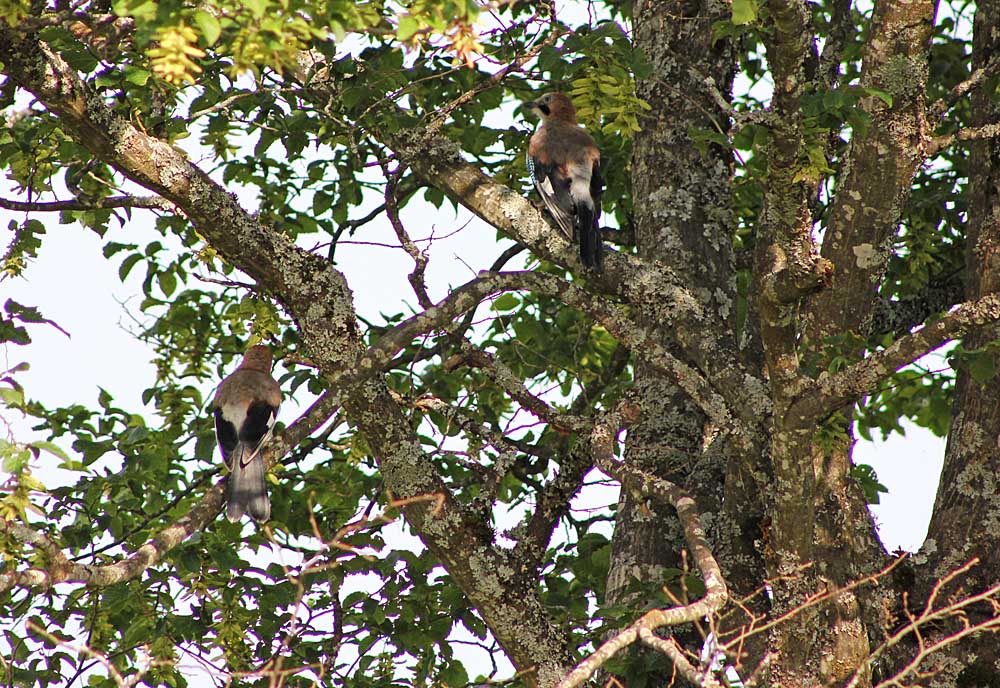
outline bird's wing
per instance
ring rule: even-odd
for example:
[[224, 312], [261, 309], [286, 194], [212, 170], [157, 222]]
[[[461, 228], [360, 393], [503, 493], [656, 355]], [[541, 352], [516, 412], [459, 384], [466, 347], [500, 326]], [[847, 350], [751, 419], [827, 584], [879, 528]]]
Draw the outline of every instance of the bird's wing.
[[574, 220], [575, 204], [570, 194], [570, 179], [557, 165], [544, 163], [538, 158], [531, 158], [531, 165], [534, 171], [535, 186], [546, 207], [554, 218], [559, 228], [568, 239], [574, 239]]
[[602, 172], [600, 159], [599, 158], [593, 162], [590, 183], [590, 194], [594, 201], [595, 211], [595, 221], [599, 220], [601, 213], [601, 200], [604, 188], [604, 182]]
[[217, 441], [223, 455], [224, 461], [229, 468], [232, 468], [231, 460], [236, 449], [239, 443], [238, 430], [234, 423], [227, 419], [221, 407], [215, 407], [214, 412], [216, 433]]
[[278, 408], [267, 401], [256, 400], [248, 407], [245, 421], [240, 429], [239, 438], [244, 447], [240, 460], [241, 466], [247, 466], [258, 456], [261, 450], [272, 435], [277, 416]]

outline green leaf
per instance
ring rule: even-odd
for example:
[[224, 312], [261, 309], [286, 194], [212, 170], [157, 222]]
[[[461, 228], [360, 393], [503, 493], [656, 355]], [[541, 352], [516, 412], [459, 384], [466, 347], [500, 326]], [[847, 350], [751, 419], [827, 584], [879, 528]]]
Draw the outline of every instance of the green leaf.
[[747, 25], [757, 20], [758, 14], [758, 8], [755, 0], [733, 0], [732, 7], [732, 23], [737, 26]]
[[221, 34], [222, 28], [218, 19], [212, 14], [204, 10], [199, 10], [194, 13], [192, 18], [207, 46], [213, 46], [218, 40]]
[[0, 457], [2, 457], [2, 471], [15, 475], [21, 474], [27, 467], [31, 456], [29, 451], [12, 444], [4, 440], [0, 440]]
[[149, 21], [155, 19], [157, 10], [157, 2], [154, 0], [115, 0], [112, 4], [112, 9], [115, 14], [122, 17], [131, 16], [138, 20]]
[[60, 446], [48, 441], [39, 441], [37, 442], [33, 442], [31, 446], [39, 450], [45, 451], [55, 456], [64, 460], [70, 460], [68, 455]]
[[867, 95], [875, 96], [884, 102], [887, 106], [891, 107], [893, 103], [893, 99], [891, 94], [883, 90], [869, 87], [859, 87], [860, 91]]
[[150, 71], [130, 65], [125, 68], [125, 80], [129, 83], [138, 86], [145, 86], [152, 75]]
[[878, 482], [876, 472], [872, 466], [865, 464], [857, 464], [851, 468], [851, 475], [857, 480], [863, 491], [867, 503], [872, 504], [878, 504], [880, 501], [880, 493], [887, 493], [889, 488]]
[[131, 270], [143, 258], [142, 254], [134, 253], [125, 258], [119, 268], [119, 278], [124, 282]]
[[397, 39], [404, 42], [409, 40], [422, 28], [420, 23], [413, 15], [406, 14], [399, 18], [396, 34]]
[[177, 288], [177, 278], [175, 272], [168, 270], [166, 270], [157, 274], [157, 280], [161, 290], [165, 296], [170, 297]]
[[994, 356], [988, 353], [982, 353], [969, 356], [968, 367], [969, 373], [975, 380], [981, 384], [987, 382], [995, 377], [997, 373], [997, 368]]
[[20, 407], [24, 405], [24, 395], [22, 390], [14, 388], [5, 387], [0, 389], [0, 400], [7, 406], [15, 408]]
[[491, 305], [492, 310], [499, 312], [508, 312], [517, 308], [520, 304], [520, 299], [515, 295], [511, 293], [504, 293], [493, 301]]

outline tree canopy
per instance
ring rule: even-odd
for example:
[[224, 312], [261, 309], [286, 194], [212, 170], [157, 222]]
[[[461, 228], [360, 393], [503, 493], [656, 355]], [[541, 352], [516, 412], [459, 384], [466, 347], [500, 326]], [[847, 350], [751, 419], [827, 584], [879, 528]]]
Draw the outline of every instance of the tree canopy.
[[[25, 417], [34, 433], [6, 424], [0, 452], [7, 478], [0, 500], [0, 676], [7, 685], [228, 685], [518, 685], [569, 688], [593, 681], [611, 685], [1000, 686], [1000, 545], [998, 328], [1000, 271], [999, 2], [776, 0], [595, 2], [309, 1], [0, 0], [0, 162], [6, 177], [0, 205], [10, 219], [0, 281], [29, 277], [40, 250], [81, 228], [97, 234], [103, 250], [51, 289], [54, 293], [105, 270], [142, 291], [126, 308], [155, 368], [136, 407], [106, 392], [65, 406], [34, 397], [17, 356], [43, 328], [61, 327], [37, 301], [2, 299], [0, 334], [10, 366], [0, 378], [4, 417]], [[527, 179], [525, 103], [553, 89], [567, 93], [602, 154], [605, 268], [592, 271], [541, 209]], [[268, 451], [272, 513], [266, 525], [222, 519], [225, 481], [209, 408], [215, 386], [257, 342], [273, 347], [286, 408]], [[906, 419], [947, 437], [945, 463], [927, 539], [915, 555], [885, 550], [867, 507], [884, 489], [871, 467], [852, 460], [855, 438], [900, 432]], [[380, 305], [380, 281], [407, 287]], [[617, 504], [602, 503], [599, 487], [621, 485]], [[48, 485], [45, 472], [56, 466], [72, 479]], [[933, 351], [946, 352], [948, 367], [926, 364]]]

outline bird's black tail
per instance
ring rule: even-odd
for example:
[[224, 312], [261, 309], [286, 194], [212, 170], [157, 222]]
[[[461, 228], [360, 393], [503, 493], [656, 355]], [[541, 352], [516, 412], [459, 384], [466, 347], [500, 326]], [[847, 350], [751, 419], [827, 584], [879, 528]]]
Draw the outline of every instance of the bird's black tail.
[[587, 267], [600, 272], [603, 265], [603, 245], [597, 216], [592, 208], [582, 203], [577, 203], [577, 218], [578, 222], [577, 233], [580, 246], [580, 254], [583, 264]]
[[248, 513], [255, 521], [262, 522], [268, 520], [270, 513], [270, 506], [267, 490], [265, 474], [266, 472], [263, 458], [259, 453], [244, 465], [244, 452], [248, 452], [252, 449], [241, 443], [232, 455], [232, 469], [227, 482], [227, 519], [232, 522], [239, 521], [243, 514]]

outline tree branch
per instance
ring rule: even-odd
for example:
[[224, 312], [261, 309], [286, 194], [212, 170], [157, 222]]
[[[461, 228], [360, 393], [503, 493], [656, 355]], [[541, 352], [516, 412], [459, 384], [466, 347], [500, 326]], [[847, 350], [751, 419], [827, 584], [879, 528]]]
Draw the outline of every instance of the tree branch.
[[[871, 652], [867, 663], [855, 673], [845, 688], [855, 688], [864, 684], [867, 677], [867, 668], [886, 652], [910, 635], [916, 636], [919, 649], [910, 661], [893, 676], [878, 684], [877, 688], [901, 685], [900, 681], [917, 672], [918, 667], [934, 653], [973, 634], [1000, 631], [1000, 615], [996, 614], [999, 608], [1000, 583], [980, 592], [946, 604], [938, 609], [934, 606], [941, 591], [957, 578], [966, 573], [980, 561], [974, 558], [936, 581], [923, 611], [918, 615], [907, 613], [909, 618], [906, 624], [890, 636]], [[922, 636], [921, 629], [934, 626], [952, 618], [959, 618], [962, 628], [930, 643]], [[978, 623], [970, 623], [964, 610], [983, 602], [990, 603], [995, 615]]]
[[472, 345], [467, 339], [461, 343], [461, 360], [467, 366], [483, 370], [490, 379], [526, 410], [539, 419], [560, 430], [572, 432], [590, 431], [591, 421], [576, 414], [558, 412], [543, 400], [531, 392], [517, 376], [497, 357]]
[[127, 195], [92, 199], [87, 201], [75, 200], [40, 202], [27, 202], [0, 198], [0, 208], [18, 212], [88, 211], [115, 208], [131, 208], [156, 209], [174, 213], [177, 209], [176, 206], [164, 198], [157, 196], [140, 197]]
[[837, 86], [840, 74], [840, 66], [843, 59], [844, 48], [848, 43], [848, 39], [853, 37], [856, 30], [852, 15], [852, 0], [833, 0], [831, 12], [829, 34], [819, 58], [819, 66], [817, 72], [825, 87], [831, 89]]
[[[706, 312], [681, 279], [663, 264], [649, 265], [629, 255], [611, 251], [606, 257], [603, 273], [596, 275], [588, 273], [588, 285], [605, 293], [633, 304], [668, 303], [671, 321], [662, 323], [678, 342], [687, 357], [701, 369], [734, 407], [770, 408], [763, 381], [741, 365], [732, 334], [724, 328], [710, 327], [715, 318]], [[463, 159], [458, 144], [442, 135], [432, 135], [421, 129], [405, 129], [396, 131], [380, 131], [375, 134], [398, 154], [417, 175], [506, 235], [544, 259], [563, 265], [580, 268], [578, 253], [570, 242], [551, 227], [539, 210], [526, 199], [506, 186], [499, 184]], [[306, 54], [296, 77], [306, 86], [303, 96], [322, 102], [337, 97], [336, 83], [328, 79], [310, 79], [310, 74], [324, 74], [322, 55]]]
[[968, 127], [960, 130], [955, 133], [943, 136], [935, 137], [929, 142], [927, 150], [927, 156], [931, 157], [952, 144], [957, 141], [972, 141], [997, 138], [1000, 134], [1000, 123], [994, 122], [975, 127]]
[[379, 160], [383, 173], [387, 180], [384, 195], [384, 206], [389, 220], [403, 249], [410, 255], [414, 262], [414, 269], [408, 276], [408, 280], [414, 292], [421, 307], [425, 309], [431, 307], [432, 303], [426, 289], [425, 272], [429, 260], [427, 254], [421, 251], [411, 239], [400, 219], [397, 194], [400, 178], [405, 168], [401, 165], [391, 172], [386, 161]]
[[923, 328], [899, 339], [885, 349], [877, 352], [833, 375], [823, 375], [803, 393], [788, 413], [789, 425], [796, 427], [804, 427], [840, 407], [876, 390], [881, 382], [895, 371], [952, 340], [962, 336], [971, 329], [1000, 320], [1000, 294], [994, 293], [973, 302], [964, 303], [940, 319], [926, 324]]
[[560, 681], [556, 688], [575, 688], [587, 680], [609, 659], [639, 638], [674, 658], [679, 655], [684, 663], [676, 666], [697, 685], [714, 688], [720, 685], [710, 674], [702, 673], [701, 678], [675, 645], [669, 649], [648, 641], [657, 628], [700, 620], [717, 612], [727, 601], [728, 593], [724, 577], [708, 545], [694, 499], [674, 484], [646, 473], [631, 465], [614, 459], [614, 447], [619, 429], [636, 421], [635, 409], [623, 404], [618, 411], [606, 414], [595, 426], [591, 439], [591, 447], [595, 462], [604, 472], [620, 481], [624, 489], [631, 490], [645, 497], [652, 497], [670, 504], [676, 510], [684, 532], [685, 539], [701, 574], [706, 590], [704, 597], [692, 604], [666, 609], [655, 609], [645, 614], [630, 626], [608, 640], [589, 657], [580, 663]]
[[947, 95], [935, 102], [928, 110], [927, 118], [932, 122], [940, 118], [949, 110], [963, 97], [976, 89], [991, 77], [995, 75], [1000, 67], [1000, 56], [994, 56], [988, 63], [972, 72], [969, 77], [952, 88]]
[[[701, 374], [669, 353], [649, 331], [633, 322], [625, 311], [554, 275], [532, 272], [510, 272], [506, 273], [485, 273], [457, 288], [437, 304], [411, 317], [388, 331], [359, 357], [351, 368], [342, 369], [328, 375], [326, 380], [332, 388], [343, 389], [370, 377], [390, 365], [394, 357], [415, 338], [444, 327], [455, 318], [478, 305], [486, 296], [502, 291], [524, 289], [550, 296], [591, 316], [632, 351], [669, 376], [700, 405], [718, 426], [740, 435], [742, 429], [735, 422], [724, 400]], [[740, 391], [735, 407], [746, 419], [755, 418], [759, 408], [746, 405], [755, 390], [748, 386]], [[528, 397], [522, 401], [540, 414], [544, 414], [544, 402], [533, 403]]]

